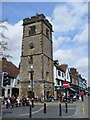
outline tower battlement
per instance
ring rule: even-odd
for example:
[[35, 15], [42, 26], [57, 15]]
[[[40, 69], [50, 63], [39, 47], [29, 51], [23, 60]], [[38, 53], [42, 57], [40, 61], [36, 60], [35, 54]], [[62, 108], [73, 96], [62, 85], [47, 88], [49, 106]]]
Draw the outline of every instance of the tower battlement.
[[50, 23], [43, 14], [35, 14], [37, 15], [30, 17], [32, 18], [27, 18], [23, 19], [23, 25], [25, 25], [37, 22], [42, 21], [52, 30], [52, 25]]

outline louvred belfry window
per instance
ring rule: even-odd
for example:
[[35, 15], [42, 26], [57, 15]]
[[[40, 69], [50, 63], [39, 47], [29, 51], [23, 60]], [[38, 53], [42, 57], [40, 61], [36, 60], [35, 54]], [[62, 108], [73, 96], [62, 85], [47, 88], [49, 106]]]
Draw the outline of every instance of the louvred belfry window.
[[32, 36], [30, 35], [35, 35], [36, 33], [36, 26], [30, 26], [29, 31], [29, 35]]

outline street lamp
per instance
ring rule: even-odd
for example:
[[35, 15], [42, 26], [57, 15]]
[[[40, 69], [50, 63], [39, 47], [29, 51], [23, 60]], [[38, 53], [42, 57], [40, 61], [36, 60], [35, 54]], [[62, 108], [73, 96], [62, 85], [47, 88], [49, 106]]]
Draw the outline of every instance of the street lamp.
[[[32, 116], [32, 108], [31, 101], [29, 101], [29, 118], [33, 117]], [[28, 85], [28, 88], [31, 88], [31, 85]]]
[[45, 88], [46, 90], [45, 82], [45, 78], [44, 81], [44, 103], [45, 101], [45, 91], [46, 93]]
[[33, 98], [34, 97], [33, 90], [33, 65], [31, 65], [31, 82], [32, 94], [32, 109], [34, 107], [34, 103]]

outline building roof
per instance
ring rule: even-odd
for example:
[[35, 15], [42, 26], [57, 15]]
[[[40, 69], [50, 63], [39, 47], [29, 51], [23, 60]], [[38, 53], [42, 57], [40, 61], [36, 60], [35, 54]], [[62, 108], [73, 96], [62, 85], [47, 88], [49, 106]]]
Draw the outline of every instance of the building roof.
[[59, 69], [60, 69], [64, 72], [66, 72], [66, 70], [68, 66], [67, 64], [61, 64], [60, 66], [59, 64]]
[[8, 73], [10, 77], [12, 77], [16, 78], [19, 73], [19, 68], [18, 68], [11, 62], [6, 60], [8, 59], [4, 58], [2, 60], [2, 72], [7, 72]]
[[73, 75], [77, 76], [78, 74], [77, 69], [75, 68], [70, 68], [70, 73]]

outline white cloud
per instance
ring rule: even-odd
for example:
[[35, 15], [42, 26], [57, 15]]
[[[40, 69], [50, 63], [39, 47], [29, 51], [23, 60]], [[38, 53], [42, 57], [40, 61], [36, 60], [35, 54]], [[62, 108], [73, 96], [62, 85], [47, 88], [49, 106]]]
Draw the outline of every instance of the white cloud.
[[78, 29], [79, 26], [83, 25], [83, 18], [85, 14], [86, 16], [88, 9], [88, 4], [86, 3], [82, 3], [74, 2], [76, 3], [70, 2], [72, 3], [63, 4], [56, 6], [54, 10], [53, 15], [52, 14], [53, 19], [52, 21], [54, 25], [54, 31], [57, 32], [67, 32], [73, 30]]
[[82, 32], [81, 30], [80, 33], [77, 33], [74, 38], [73, 40], [76, 42], [84, 44], [86, 43], [88, 46], [88, 24], [86, 24], [83, 28]]
[[63, 45], [61, 44], [67, 43], [72, 40], [71, 39], [71, 38], [67, 36], [60, 36], [56, 38], [53, 36], [53, 42], [54, 46], [52, 47], [54, 47], [54, 51], [58, 49]]
[[68, 63], [72, 65], [74, 65], [78, 59], [80, 59], [83, 55], [83, 49], [85, 48], [81, 47], [83, 48], [79, 47], [81, 48], [77, 48], [65, 49], [58, 49], [58, 50], [54, 52], [54, 59], [58, 59], [61, 63], [65, 62], [63, 63]]
[[88, 69], [88, 58], [84, 57], [82, 59], [81, 57], [78, 61], [77, 59], [75, 66], [81, 69], [86, 68]]
[[8, 48], [10, 49], [9, 53], [12, 57], [12, 59], [10, 60], [14, 61], [12, 62], [18, 66], [20, 61], [21, 52], [22, 40], [22, 30], [23, 32], [22, 25], [22, 21], [19, 21], [19, 22], [13, 25], [8, 23], [6, 23], [6, 25], [8, 29], [8, 31], [5, 31], [5, 35], [8, 36]]

